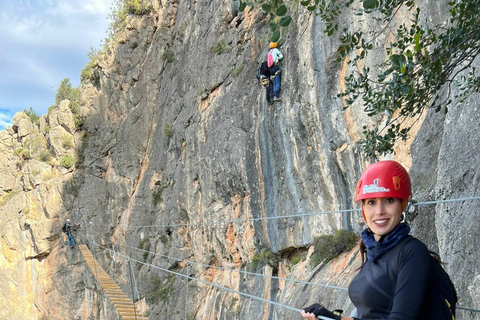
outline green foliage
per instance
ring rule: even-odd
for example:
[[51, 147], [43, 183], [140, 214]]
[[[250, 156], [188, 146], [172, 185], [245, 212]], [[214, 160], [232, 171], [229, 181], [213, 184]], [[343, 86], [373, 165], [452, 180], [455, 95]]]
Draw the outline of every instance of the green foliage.
[[152, 9], [152, 7], [149, 0], [128, 0], [124, 1], [124, 9], [128, 14], [135, 15], [144, 15], [150, 13]]
[[355, 233], [343, 230], [338, 230], [332, 235], [324, 235], [314, 238], [314, 244], [315, 250], [311, 257], [311, 263], [312, 267], [317, 265], [323, 261], [327, 262], [338, 256], [340, 254], [353, 248], [357, 243], [358, 239]]
[[52, 158], [52, 154], [50, 150], [44, 150], [40, 152], [39, 159], [40, 161], [48, 163]]
[[[287, 15], [288, 9], [287, 5], [285, 4], [283, 0], [266, 0], [246, 1], [240, 0], [239, 10], [244, 11], [248, 5], [252, 9], [256, 3], [261, 4], [262, 10], [268, 14], [269, 20], [269, 26], [271, 34], [270, 39], [271, 42], [278, 42], [281, 37], [281, 28], [284, 27], [285, 28], [289, 26], [292, 21], [291, 15]], [[318, 0], [314, 1], [318, 3]]]
[[293, 257], [291, 260], [292, 264], [294, 265], [298, 264], [301, 260], [301, 257]]
[[82, 128], [84, 124], [85, 119], [84, 117], [79, 115], [75, 115], [74, 117], [75, 129], [78, 130], [82, 129]]
[[83, 84], [87, 82], [87, 81], [91, 81], [96, 88], [100, 90], [100, 77], [96, 71], [95, 73], [95, 69], [98, 63], [98, 60], [104, 53], [92, 47], [90, 47], [90, 51], [87, 55], [89, 59], [89, 60], [85, 66], [81, 71], [80, 79]]
[[164, 132], [165, 136], [169, 138], [173, 136], [173, 127], [171, 125], [166, 122], [165, 123]]
[[243, 71], [245, 64], [243, 64], [238, 67], [232, 70], [230, 74], [235, 77], [236, 76], [242, 72], [240, 71]]
[[211, 49], [211, 51], [215, 52], [218, 56], [219, 55], [223, 53], [230, 52], [232, 49], [232, 47], [226, 43], [227, 42], [223, 39], [221, 40], [219, 40]]
[[10, 200], [17, 192], [15, 192], [11, 190], [10, 190], [0, 195], [0, 206], [2, 206]]
[[168, 279], [162, 282], [158, 277], [152, 277], [150, 287], [146, 295], [146, 298], [151, 301], [155, 305], [162, 301], [167, 302], [171, 295], [171, 290], [173, 289], [173, 285], [176, 279], [176, 275], [171, 274]]
[[27, 160], [32, 158], [30, 152], [28, 150], [21, 147], [17, 148], [16, 148], [14, 152], [15, 154], [24, 160]]
[[25, 109], [24, 112], [29, 118], [31, 121], [33, 123], [38, 125], [39, 123], [39, 118], [38, 114], [34, 111], [32, 107], [28, 108], [30, 109]]
[[127, 17], [130, 15], [136, 15], [138, 16], [145, 15], [151, 12], [153, 8], [149, 0], [115, 0], [112, 7], [112, 10], [109, 16], [110, 20], [112, 21], [109, 32], [111, 37], [116, 33], [125, 29], [127, 21]]
[[174, 53], [172, 49], [168, 48], [167, 47], [163, 53], [162, 58], [168, 62], [171, 63], [171, 62], [175, 62], [177, 61], [174, 55]]
[[[150, 241], [149, 238], [144, 238], [139, 241], [139, 246], [138, 244], [139, 249], [146, 250], [144, 251], [149, 251], [151, 247]], [[142, 257], [143, 255], [143, 260], [146, 261], [148, 257], [149, 252], [143, 252]]]
[[163, 201], [163, 187], [156, 185], [152, 191], [152, 204], [155, 206]]
[[57, 89], [57, 91], [55, 95], [55, 105], [59, 105], [62, 100], [68, 99], [70, 102], [69, 106], [71, 110], [74, 114], [78, 112], [78, 106], [80, 95], [80, 89], [78, 88], [73, 88], [68, 78], [64, 78], [61, 82]]
[[[299, 3], [308, 10], [320, 16], [325, 26], [324, 32], [329, 36], [337, 36], [340, 44], [336, 52], [337, 61], [346, 60], [349, 66], [345, 79], [345, 89], [338, 96], [346, 109], [354, 103], [361, 103], [369, 116], [380, 115], [386, 116], [386, 124], [381, 127], [364, 127], [365, 138], [361, 143], [365, 156], [374, 157], [392, 152], [395, 141], [406, 139], [411, 128], [405, 121], [411, 119], [414, 124], [428, 108], [447, 113], [449, 105], [462, 103], [471, 95], [480, 92], [480, 77], [472, 63], [480, 55], [480, 32], [478, 32], [478, 22], [480, 18], [480, 6], [478, 1], [464, 0], [450, 1], [449, 21], [439, 21], [435, 24], [420, 23], [421, 13], [413, 0], [363, 0], [359, 3], [349, 0], [338, 1], [324, 0], [303, 0]], [[246, 6], [261, 4], [262, 9], [268, 14], [273, 41], [279, 38], [279, 22], [280, 14], [286, 14], [283, 0], [258, 0], [254, 1], [241, 1], [240, 10], [244, 10]], [[388, 35], [392, 39], [386, 50], [385, 60], [373, 67], [368, 65], [367, 57], [383, 55], [384, 46], [373, 46], [377, 38], [387, 30], [391, 30], [391, 22], [401, 7], [411, 12], [411, 17]], [[347, 24], [340, 30], [337, 17], [344, 14], [362, 16], [366, 19], [380, 20], [384, 27], [375, 33], [365, 33], [355, 24]], [[460, 93], [454, 96], [452, 89], [456, 84]]]
[[67, 150], [73, 148], [73, 141], [72, 136], [68, 134], [64, 134], [61, 138], [62, 140], [62, 147]]
[[64, 155], [66, 156], [61, 157], [60, 161], [59, 161], [61, 166], [62, 166], [65, 168], [69, 169], [75, 165], [76, 161], [76, 159], [72, 156], [68, 155]]
[[256, 252], [253, 257], [251, 263], [252, 269], [255, 270], [264, 266], [268, 264], [274, 268], [278, 268], [279, 262], [280, 260], [278, 256], [271, 251], [267, 249], [265, 249], [260, 253]]

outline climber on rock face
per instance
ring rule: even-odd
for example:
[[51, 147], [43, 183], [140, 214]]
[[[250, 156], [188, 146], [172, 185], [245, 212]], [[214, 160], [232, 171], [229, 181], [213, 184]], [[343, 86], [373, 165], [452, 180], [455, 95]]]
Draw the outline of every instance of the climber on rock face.
[[270, 69], [267, 64], [267, 61], [263, 61], [265, 62], [262, 62], [257, 70], [257, 78], [262, 87], [266, 90], [266, 98], [268, 103], [273, 103], [272, 98], [273, 100], [273, 85], [270, 79], [271, 74], [270, 73]]
[[72, 231], [75, 231], [79, 225], [78, 223], [73, 224], [70, 219], [66, 219], [66, 221], [62, 228], [62, 230], [68, 237], [68, 242], [69, 246], [73, 249], [74, 245], [76, 245], [75, 239], [73, 238]]
[[278, 44], [275, 42], [270, 42], [270, 50], [268, 54], [267, 61], [268, 66], [270, 69], [270, 78], [273, 84], [273, 101], [280, 101], [280, 96], [279, 98], [281, 86], [281, 69], [277, 62], [283, 58], [283, 54], [277, 48]]

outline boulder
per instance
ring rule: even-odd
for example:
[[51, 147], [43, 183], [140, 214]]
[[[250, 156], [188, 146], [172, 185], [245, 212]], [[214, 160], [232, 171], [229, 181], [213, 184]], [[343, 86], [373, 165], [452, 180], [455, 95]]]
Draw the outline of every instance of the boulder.
[[36, 127], [32, 122], [25, 112], [21, 111], [21, 112], [16, 113], [13, 118], [13, 128], [16, 133], [17, 133], [19, 138], [22, 138], [33, 132], [36, 128]]
[[53, 109], [48, 115], [48, 122], [51, 129], [56, 127], [61, 126], [72, 135], [75, 131], [75, 120], [74, 115], [69, 107], [70, 101], [68, 100], [63, 100], [58, 107]]
[[53, 150], [56, 157], [59, 158], [64, 155], [74, 155], [74, 142], [73, 135], [62, 126], [58, 125], [53, 127], [49, 130], [49, 142]]

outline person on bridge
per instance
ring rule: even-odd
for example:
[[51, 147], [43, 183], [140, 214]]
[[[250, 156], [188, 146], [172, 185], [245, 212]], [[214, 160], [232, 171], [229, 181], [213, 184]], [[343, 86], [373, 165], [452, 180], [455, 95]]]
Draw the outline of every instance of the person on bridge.
[[356, 308], [356, 315], [348, 317], [333, 313], [317, 303], [306, 308], [300, 313], [304, 319], [325, 319], [350, 320], [357, 319], [424, 320], [455, 319], [455, 304], [457, 300], [455, 289], [448, 276], [440, 265], [438, 254], [429, 251], [423, 242], [409, 235], [410, 228], [404, 221], [403, 213], [412, 194], [410, 177], [405, 169], [396, 161], [380, 161], [369, 166], [362, 174], [356, 188], [356, 201], [360, 201], [363, 217], [368, 227], [362, 232], [359, 245], [362, 264], [358, 273], [352, 281], [348, 290], [349, 296]]
[[74, 231], [78, 228], [79, 224], [75, 223], [76, 224], [72, 224], [70, 219], [66, 219], [66, 221], [62, 228], [62, 230], [68, 237], [68, 245], [73, 249], [76, 244], [75, 240], [72, 234], [72, 231]]

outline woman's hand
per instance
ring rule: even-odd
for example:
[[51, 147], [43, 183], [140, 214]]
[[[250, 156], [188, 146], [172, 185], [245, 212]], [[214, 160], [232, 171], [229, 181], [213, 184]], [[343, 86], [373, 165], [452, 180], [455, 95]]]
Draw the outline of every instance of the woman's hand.
[[316, 320], [318, 316], [321, 316], [326, 317], [330, 319], [337, 320], [341, 320], [341, 316], [340, 315], [342, 311], [340, 310], [335, 310], [335, 312], [340, 311], [337, 313], [335, 313], [328, 310], [322, 306], [320, 304], [316, 303], [302, 310], [301, 315], [306, 319]]
[[301, 314], [304, 319], [317, 320], [317, 318], [314, 313], [305, 312], [305, 310], [303, 310], [302, 309]]

